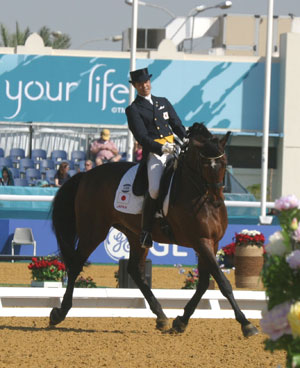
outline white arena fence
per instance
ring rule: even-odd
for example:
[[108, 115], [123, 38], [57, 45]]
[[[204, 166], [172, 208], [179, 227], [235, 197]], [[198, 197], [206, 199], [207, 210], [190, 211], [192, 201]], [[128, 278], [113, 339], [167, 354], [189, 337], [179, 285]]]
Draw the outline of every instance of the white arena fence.
[[[33, 201], [50, 202], [53, 200], [54, 196], [32, 195], [10, 195], [0, 194], [0, 200], [7, 201]], [[228, 207], [242, 207], [257, 208], [261, 207], [261, 202], [253, 201], [226, 201], [225, 199], [225, 205]], [[266, 207], [269, 208], [274, 208], [274, 202], [266, 202]]]
[[[90, 289], [74, 288], [73, 305], [67, 317], [110, 317], [143, 318], [153, 318], [157, 317], [151, 311], [147, 302], [139, 289], [104, 288]], [[4, 287], [0, 287], [0, 317], [48, 317], [52, 308], [60, 306], [65, 290], [64, 288]], [[229, 303], [219, 290], [208, 290], [203, 296], [194, 313], [192, 318], [235, 318], [234, 313]], [[152, 289], [153, 293], [161, 304], [168, 318], [174, 318], [178, 315], [182, 315], [184, 307], [194, 294], [195, 290], [190, 290]], [[247, 318], [260, 319], [262, 310], [266, 308], [266, 296], [264, 291], [234, 291], [234, 295], [241, 309]]]

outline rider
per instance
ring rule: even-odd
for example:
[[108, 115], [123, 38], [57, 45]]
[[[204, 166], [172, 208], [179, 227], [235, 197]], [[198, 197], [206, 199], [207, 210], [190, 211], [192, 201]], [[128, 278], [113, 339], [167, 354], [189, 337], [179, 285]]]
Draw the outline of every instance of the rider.
[[151, 84], [150, 79], [152, 74], [149, 75], [147, 67], [130, 72], [130, 81], [136, 90], [138, 95], [131, 105], [126, 108], [126, 112], [129, 128], [137, 141], [143, 147], [143, 160], [147, 160], [147, 167], [149, 186], [148, 192], [145, 197], [143, 205], [142, 222], [142, 231], [140, 237], [140, 241], [143, 248], [148, 248], [152, 247], [152, 230], [156, 208], [156, 202], [159, 192], [160, 179], [167, 162], [171, 158], [175, 148], [173, 132], [182, 140], [186, 137], [186, 131], [170, 102], [165, 98], [151, 95]]

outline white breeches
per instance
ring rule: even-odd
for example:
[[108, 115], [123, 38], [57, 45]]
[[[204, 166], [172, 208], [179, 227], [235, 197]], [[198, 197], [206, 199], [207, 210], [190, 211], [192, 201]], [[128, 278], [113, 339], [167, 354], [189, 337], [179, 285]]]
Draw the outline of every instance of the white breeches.
[[167, 163], [172, 156], [171, 154], [164, 154], [161, 156], [158, 155], [153, 153], [148, 154], [147, 167], [149, 186], [149, 193], [152, 199], [157, 199], [159, 194], [159, 190], [160, 180]]

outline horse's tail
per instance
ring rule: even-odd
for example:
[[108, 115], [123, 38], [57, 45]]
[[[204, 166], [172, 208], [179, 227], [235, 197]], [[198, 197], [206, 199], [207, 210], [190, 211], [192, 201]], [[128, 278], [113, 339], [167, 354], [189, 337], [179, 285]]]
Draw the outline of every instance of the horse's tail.
[[56, 236], [60, 251], [65, 264], [69, 269], [75, 256], [76, 245], [78, 238], [76, 227], [76, 219], [74, 206], [75, 202], [75, 198], [81, 178], [84, 173], [78, 173], [69, 179], [58, 191], [54, 199], [52, 206], [52, 224], [53, 230]]

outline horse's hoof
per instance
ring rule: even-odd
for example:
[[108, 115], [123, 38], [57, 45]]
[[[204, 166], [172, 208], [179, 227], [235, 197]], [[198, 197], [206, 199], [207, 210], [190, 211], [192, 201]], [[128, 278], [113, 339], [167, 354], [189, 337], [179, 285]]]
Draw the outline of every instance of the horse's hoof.
[[244, 326], [242, 326], [242, 330], [244, 337], [249, 338], [247, 337], [253, 336], [259, 333], [258, 329], [253, 325], [250, 323]]
[[54, 326], [58, 324], [63, 321], [65, 317], [61, 316], [60, 309], [58, 308], [53, 308], [50, 314], [50, 317], [49, 326]]
[[156, 329], [157, 329], [163, 332], [167, 331], [169, 328], [169, 320], [167, 318], [163, 319], [158, 319], [157, 317], [156, 322]]
[[172, 326], [172, 332], [174, 332], [183, 333], [185, 330], [187, 326], [187, 324], [183, 322], [180, 316], [177, 316], [175, 320], [173, 321]]

